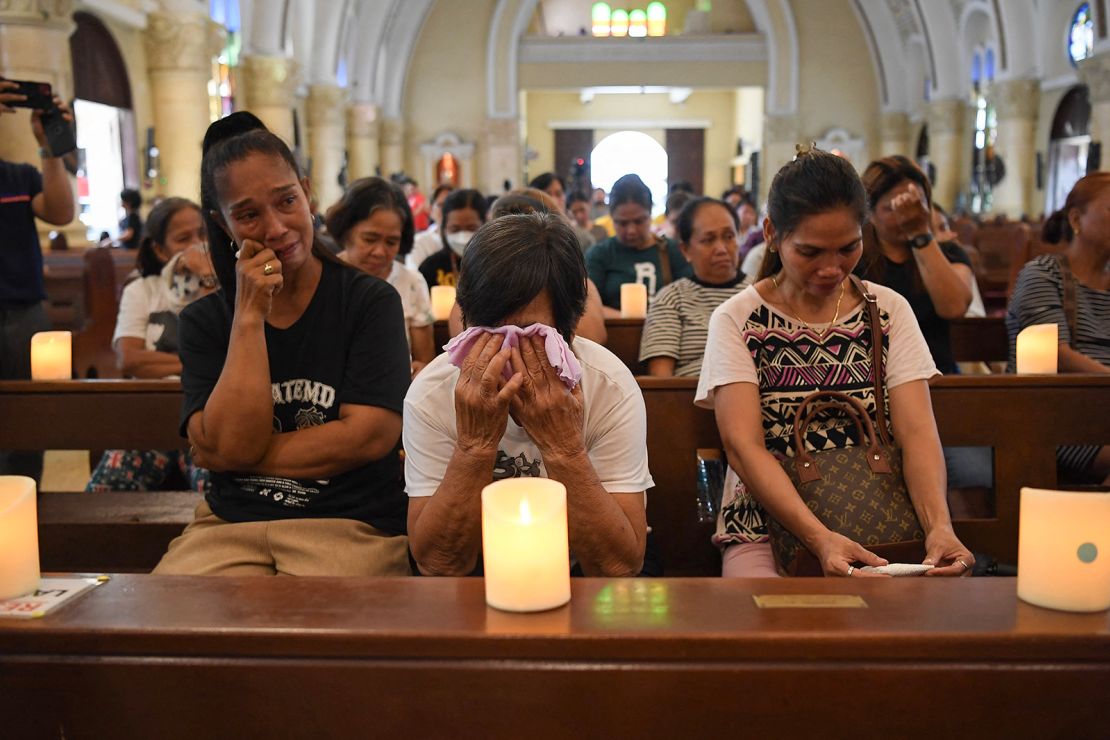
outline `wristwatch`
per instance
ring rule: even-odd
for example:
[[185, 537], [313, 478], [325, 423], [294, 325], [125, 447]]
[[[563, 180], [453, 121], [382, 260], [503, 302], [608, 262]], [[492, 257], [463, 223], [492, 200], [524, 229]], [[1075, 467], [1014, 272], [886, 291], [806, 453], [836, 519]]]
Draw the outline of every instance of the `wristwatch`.
[[909, 238], [906, 242], [907, 246], [917, 249], [921, 249], [929, 244], [933, 241], [933, 236], [930, 232], [925, 232]]
[[55, 156], [47, 146], [43, 146], [39, 148], [39, 154], [40, 158], [44, 159], [55, 158]]

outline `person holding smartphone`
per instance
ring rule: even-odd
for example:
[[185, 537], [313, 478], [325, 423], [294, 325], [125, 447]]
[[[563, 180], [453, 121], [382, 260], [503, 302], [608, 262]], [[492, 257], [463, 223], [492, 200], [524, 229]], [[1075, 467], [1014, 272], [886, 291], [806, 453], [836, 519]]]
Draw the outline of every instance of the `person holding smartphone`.
[[[35, 218], [56, 226], [68, 224], [75, 217], [75, 202], [60, 155], [66, 152], [53, 152], [49, 146], [43, 124], [44, 109], [33, 109], [30, 118], [31, 132], [39, 146], [41, 171], [32, 164], [12, 162], [0, 157], [0, 254], [0, 379], [30, 379], [30, 341], [34, 333], [51, 329], [43, 303], [46, 298], [42, 254]], [[0, 451], [0, 474], [26, 475], [40, 481], [42, 469], [42, 452]], [[20, 83], [0, 78], [0, 115], [15, 114], [18, 107], [26, 107], [28, 96], [19, 92]], [[66, 122], [71, 123], [73, 119], [68, 107], [56, 96], [51, 100]]]

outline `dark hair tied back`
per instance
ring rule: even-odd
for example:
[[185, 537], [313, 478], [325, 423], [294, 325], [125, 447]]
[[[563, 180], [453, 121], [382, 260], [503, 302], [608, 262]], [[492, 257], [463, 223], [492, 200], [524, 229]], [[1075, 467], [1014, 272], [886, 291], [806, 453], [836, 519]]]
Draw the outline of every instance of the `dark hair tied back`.
[[1060, 209], [1051, 214], [1046, 220], [1042, 228], [1042, 232], [1041, 236], [1043, 241], [1050, 244], [1057, 244], [1063, 241], [1070, 241], [1074, 236], [1073, 230], [1068, 222], [1066, 211], [1064, 209]]
[[160, 274], [165, 263], [155, 250], [155, 245], [165, 245], [169, 223], [178, 212], [186, 208], [199, 209], [196, 204], [186, 198], [170, 197], [162, 200], [152, 208], [144, 225], [143, 237], [138, 250], [136, 264], [142, 278]]

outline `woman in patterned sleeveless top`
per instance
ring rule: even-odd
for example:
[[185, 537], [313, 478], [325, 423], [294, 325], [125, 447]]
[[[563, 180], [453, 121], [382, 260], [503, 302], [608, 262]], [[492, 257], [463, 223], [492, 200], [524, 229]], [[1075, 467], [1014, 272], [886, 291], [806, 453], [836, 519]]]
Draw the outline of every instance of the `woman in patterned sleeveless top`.
[[[848, 279], [861, 256], [862, 225], [867, 215], [866, 195], [857, 173], [845, 159], [817, 150], [805, 150], [775, 176], [769, 196], [765, 235], [769, 250], [758, 282], [722, 304], [712, 315], [696, 403], [713, 409], [730, 464], [716, 541], [724, 550], [724, 576], [775, 576], [765, 517], [772, 516], [803, 542], [818, 558], [826, 576], [862, 576], [857, 566], [887, 563], [858, 543], [826, 528], [804, 504], [778, 461], [791, 455], [792, 420], [799, 403], [816, 390], [837, 390], [856, 398], [875, 417], [871, 353], [872, 341], [881, 341], [888, 413], [895, 441], [902, 447], [907, 488], [926, 536], [926, 564], [936, 565], [930, 575], [968, 575], [975, 560], [954, 534], [947, 505], [945, 468], [926, 380], [938, 372], [908, 302], [893, 290], [865, 281], [865, 288], [877, 296], [882, 336], [873, 338], [865, 314], [865, 301]], [[811, 426], [804, 443], [811, 451], [852, 445], [847, 419], [831, 416]]]

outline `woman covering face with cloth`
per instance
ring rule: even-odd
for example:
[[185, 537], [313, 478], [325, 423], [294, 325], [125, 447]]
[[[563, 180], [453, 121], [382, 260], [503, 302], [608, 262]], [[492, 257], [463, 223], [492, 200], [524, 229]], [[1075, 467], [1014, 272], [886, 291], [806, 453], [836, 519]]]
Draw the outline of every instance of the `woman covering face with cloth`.
[[188, 436], [196, 463], [211, 470], [211, 491], [182, 535], [173, 541], [155, 573], [176, 574], [408, 575], [404, 496], [401, 490], [398, 447], [403, 397], [409, 382], [409, 358], [400, 298], [390, 286], [332, 258], [316, 241], [309, 205], [309, 188], [287, 146], [249, 113], [237, 113], [213, 124], [205, 137], [202, 170], [202, 199], [220, 291], [189, 306], [180, 317], [183, 392], [182, 434]]

